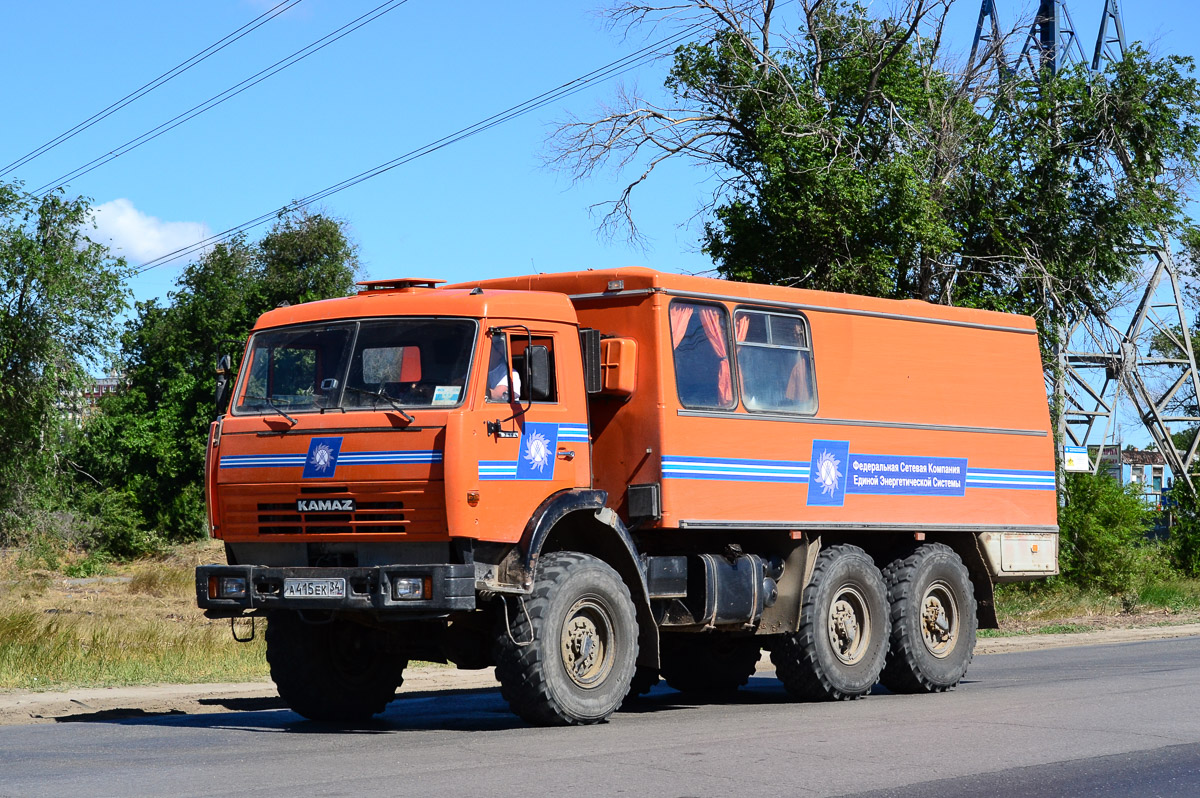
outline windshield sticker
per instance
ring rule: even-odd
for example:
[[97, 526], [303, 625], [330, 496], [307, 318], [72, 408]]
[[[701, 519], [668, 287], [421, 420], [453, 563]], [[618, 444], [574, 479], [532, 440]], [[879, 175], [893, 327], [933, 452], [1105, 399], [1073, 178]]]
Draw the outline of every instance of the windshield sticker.
[[432, 406], [440, 406], [453, 405], [458, 402], [461, 392], [461, 386], [436, 386], [431, 403]]

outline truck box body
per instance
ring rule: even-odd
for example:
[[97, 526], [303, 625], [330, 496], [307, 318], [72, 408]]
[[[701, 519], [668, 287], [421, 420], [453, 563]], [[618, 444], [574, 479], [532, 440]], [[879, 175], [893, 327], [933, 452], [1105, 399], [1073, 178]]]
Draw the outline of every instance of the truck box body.
[[[628, 485], [661, 485], [661, 517], [648, 525], [659, 528], [924, 529], [1043, 531], [1056, 529], [1054, 454], [1035, 323], [1029, 318], [991, 312], [665, 274], [640, 268], [484, 281], [483, 287], [555, 292], [572, 297], [582, 326], [638, 340], [637, 389], [628, 402], [594, 401], [591, 410], [595, 482], [623, 507]], [[815, 413], [753, 412], [736, 395], [722, 408], [688, 408], [680, 402], [673, 368], [669, 308], [673, 302], [720, 308], [727, 320], [740, 309], [777, 311], [805, 319], [810, 327], [816, 398]], [[812, 465], [826, 450], [834, 456], [840, 476], [836, 490], [814, 491]], [[606, 290], [611, 282], [621, 282], [621, 290]]]

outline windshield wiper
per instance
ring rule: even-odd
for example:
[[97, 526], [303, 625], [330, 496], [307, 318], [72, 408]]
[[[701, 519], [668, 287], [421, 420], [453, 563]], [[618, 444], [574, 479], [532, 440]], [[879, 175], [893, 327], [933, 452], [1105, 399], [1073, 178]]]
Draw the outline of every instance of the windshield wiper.
[[350, 391], [374, 398], [376, 400], [382, 399], [386, 401], [409, 423], [415, 422], [415, 418], [405, 411], [396, 398], [393, 397], [386, 393], [381, 383], [379, 390], [375, 392], [358, 388], [353, 386], [346, 386], [344, 389]]
[[270, 408], [290, 422], [294, 426], [298, 423], [296, 419], [289, 415], [270, 398], [265, 396], [244, 395], [243, 399], [257, 400], [265, 402]]

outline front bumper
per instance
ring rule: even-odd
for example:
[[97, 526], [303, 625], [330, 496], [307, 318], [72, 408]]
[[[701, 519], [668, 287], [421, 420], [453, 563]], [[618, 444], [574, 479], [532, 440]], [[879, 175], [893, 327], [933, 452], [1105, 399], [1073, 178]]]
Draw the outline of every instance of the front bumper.
[[[413, 617], [443, 616], [452, 612], [473, 610], [475, 606], [475, 570], [472, 564], [408, 564], [367, 567], [273, 567], [249, 565], [205, 565], [196, 569], [196, 588], [198, 604], [209, 618], [236, 617], [250, 611], [276, 609], [370, 611]], [[345, 579], [345, 595], [336, 597], [284, 597], [284, 579], [339, 579]], [[391, 586], [396, 579], [424, 579], [430, 588], [429, 595], [418, 599], [396, 599]], [[210, 586], [217, 585], [222, 578], [239, 578], [245, 579], [245, 594], [234, 599], [210, 595]]]

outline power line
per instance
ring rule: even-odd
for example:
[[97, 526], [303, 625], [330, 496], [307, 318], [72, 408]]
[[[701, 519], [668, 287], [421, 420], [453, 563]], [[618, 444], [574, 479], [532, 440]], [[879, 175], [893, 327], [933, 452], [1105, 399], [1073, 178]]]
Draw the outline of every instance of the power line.
[[269, 10], [167, 71], [93, 115], [0, 169], [0, 178], [26, 164], [122, 109], [200, 63], [298, 4], [301, 0], [284, 0]]
[[696, 23], [672, 35], [504, 110], [360, 173], [219, 233], [146, 262], [137, 270], [138, 274], [201, 251], [216, 243], [227, 240], [245, 231], [266, 223], [284, 213], [302, 208], [403, 165], [577, 93], [597, 83], [609, 80], [636, 68], [660, 54], [662, 49], [681, 43], [697, 31], [706, 27], [706, 23]]
[[185, 111], [169, 120], [81, 166], [35, 189], [32, 194], [41, 196], [71, 180], [84, 175], [139, 147], [221, 104], [289, 67], [294, 65], [402, 5], [410, 0], [389, 0], [348, 23], [236, 84]]

